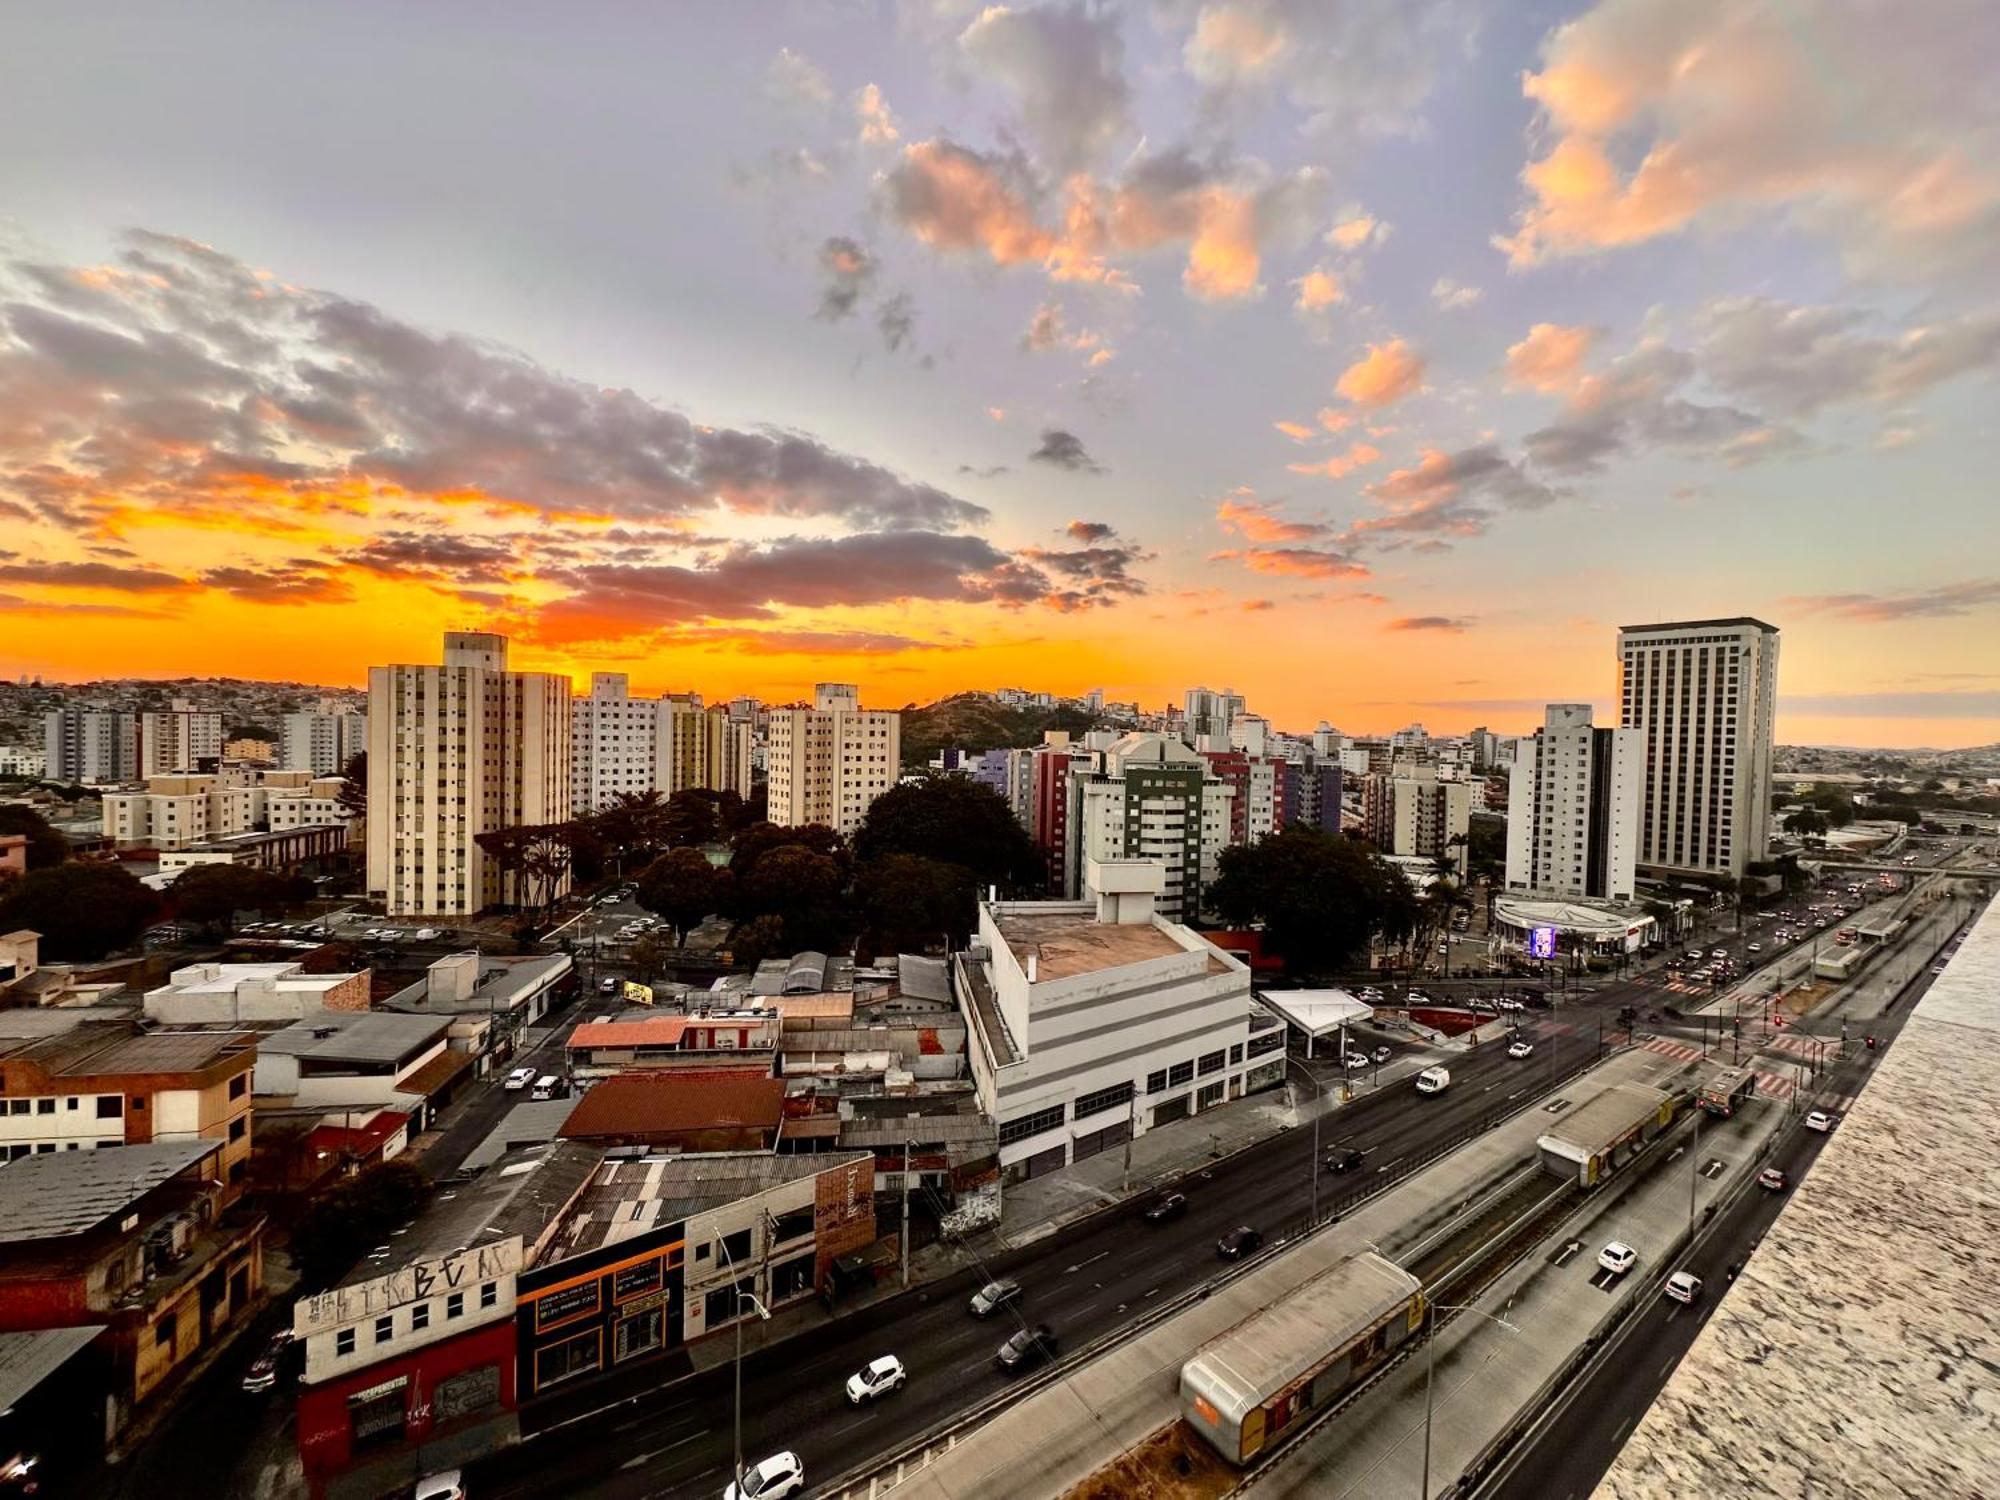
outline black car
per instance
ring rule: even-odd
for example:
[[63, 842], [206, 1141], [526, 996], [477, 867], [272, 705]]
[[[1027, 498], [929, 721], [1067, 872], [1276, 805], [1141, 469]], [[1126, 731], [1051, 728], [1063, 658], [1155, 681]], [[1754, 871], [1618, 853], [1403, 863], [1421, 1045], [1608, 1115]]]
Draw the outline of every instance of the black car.
[[1141, 1214], [1147, 1223], [1164, 1223], [1181, 1217], [1187, 1210], [1187, 1201], [1183, 1193], [1171, 1192], [1151, 1203]]
[[1365, 1154], [1357, 1148], [1336, 1148], [1326, 1155], [1323, 1162], [1324, 1170], [1336, 1173], [1344, 1173], [1362, 1166]]
[[1016, 1332], [1000, 1346], [996, 1354], [996, 1362], [1001, 1369], [1012, 1372], [1025, 1369], [1053, 1359], [1057, 1351], [1057, 1337], [1048, 1325], [1042, 1324]]
[[272, 1389], [294, 1372], [293, 1346], [296, 1338], [290, 1329], [282, 1329], [273, 1334], [267, 1345], [248, 1368], [241, 1382], [242, 1388], [247, 1393], [258, 1394]]
[[1264, 1241], [1260, 1231], [1248, 1226], [1240, 1226], [1226, 1233], [1217, 1243], [1217, 1255], [1224, 1260], [1237, 1260], [1257, 1250]]

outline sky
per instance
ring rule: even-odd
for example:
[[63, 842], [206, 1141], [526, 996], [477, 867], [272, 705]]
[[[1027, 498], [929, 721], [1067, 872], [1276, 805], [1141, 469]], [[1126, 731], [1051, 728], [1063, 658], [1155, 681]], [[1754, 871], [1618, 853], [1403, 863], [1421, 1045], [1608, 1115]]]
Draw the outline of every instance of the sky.
[[817, 680], [856, 681], [872, 706], [1008, 685], [1165, 704], [1192, 686], [1233, 687], [1284, 729], [1531, 728], [1546, 701], [1612, 701], [1619, 624], [1753, 614], [1782, 629], [1779, 737], [1789, 742], [1952, 747], [2000, 740], [2000, 245], [2000, 12], [1986, 1], [1742, 0], [1176, 0], [983, 6], [952, 1], [245, 3], [17, 8], [0, 63], [0, 672], [51, 677], [238, 675], [358, 685], [370, 663], [435, 660], [442, 629], [502, 629], [523, 668], [630, 673], [634, 689], [797, 699]]

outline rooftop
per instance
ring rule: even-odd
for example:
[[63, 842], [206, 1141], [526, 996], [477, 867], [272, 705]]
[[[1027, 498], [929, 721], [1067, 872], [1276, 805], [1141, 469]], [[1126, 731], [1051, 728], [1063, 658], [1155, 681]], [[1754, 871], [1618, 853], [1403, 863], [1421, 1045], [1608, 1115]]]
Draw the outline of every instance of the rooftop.
[[775, 1129], [781, 1120], [786, 1085], [780, 1078], [737, 1075], [689, 1078], [674, 1074], [638, 1074], [607, 1077], [590, 1088], [577, 1103], [560, 1132], [566, 1138], [671, 1134], [711, 1129], [755, 1128]]
[[685, 1018], [649, 1017], [642, 1019], [586, 1022], [577, 1026], [565, 1043], [567, 1049], [654, 1047], [670, 1047], [679, 1045], [688, 1023]]
[[268, 981], [280, 989], [291, 988], [316, 992], [330, 989], [355, 977], [352, 973], [304, 973], [296, 961], [279, 962], [219, 963], [193, 965], [172, 971], [168, 983], [148, 993], [205, 994], [232, 995], [245, 982]]
[[1624, 625], [1619, 627], [1621, 633], [1677, 631], [1699, 628], [1751, 627], [1775, 634], [1779, 632], [1777, 627], [1753, 617], [1728, 617], [1720, 618], [1662, 622], [1649, 624]]
[[145, 1033], [137, 1030], [131, 1012], [118, 1012], [114, 1018], [93, 1019], [50, 1032], [14, 1037], [0, 1035], [0, 1059], [34, 1065], [52, 1077], [78, 1077], [116, 1074], [193, 1074], [252, 1051], [253, 1038], [246, 1034], [215, 1031]]
[[1621, 1083], [1604, 1088], [1595, 1097], [1561, 1115], [1539, 1139], [1538, 1144], [1554, 1141], [1594, 1155], [1659, 1109], [1671, 1096], [1665, 1091], [1634, 1083]]
[[854, 1152], [788, 1156], [746, 1152], [693, 1155], [649, 1156], [637, 1159], [605, 1161], [564, 1221], [552, 1247], [552, 1258], [562, 1258], [645, 1233], [658, 1226], [753, 1196], [768, 1189], [867, 1158], [866, 1153]]
[[1632, 1435], [1597, 1492], [1621, 1500], [1661, 1500], [1686, 1495], [1774, 1496], [1841, 1495], [1961, 1496], [1990, 1493], [2000, 1466], [2000, 1409], [1995, 1406], [1993, 1286], [2000, 1281], [2000, 1214], [1993, 1121], [2000, 1116], [2000, 905], [1989, 905], [1912, 1014], [1832, 1137]]
[[296, 1022], [264, 1036], [259, 1043], [261, 1051], [323, 1061], [396, 1062], [412, 1051], [443, 1036], [451, 1023], [442, 1017], [372, 1012], [327, 1012], [312, 1019]]
[[30, 1331], [0, 1332], [0, 1410], [10, 1409], [72, 1356], [97, 1338], [104, 1329], [100, 1324]]
[[1045, 983], [1188, 952], [1164, 930], [1153, 923], [1113, 924], [1099, 923], [1090, 909], [1082, 906], [1073, 911], [1032, 912], [995, 906], [994, 925], [1025, 973], [1031, 956], [1037, 961], [1036, 981]]
[[0, 1170], [0, 1244], [15, 1244], [81, 1234], [132, 1204], [205, 1157], [219, 1152], [223, 1142], [213, 1139], [134, 1145], [105, 1150], [49, 1153], [25, 1157]]

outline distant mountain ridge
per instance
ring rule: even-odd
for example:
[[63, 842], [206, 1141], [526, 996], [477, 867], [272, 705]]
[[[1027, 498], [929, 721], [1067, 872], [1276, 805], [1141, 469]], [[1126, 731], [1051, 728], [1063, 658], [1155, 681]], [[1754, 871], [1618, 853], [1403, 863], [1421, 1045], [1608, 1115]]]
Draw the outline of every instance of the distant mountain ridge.
[[922, 765], [947, 746], [973, 751], [1039, 745], [1046, 730], [1066, 730], [1078, 736], [1099, 721], [1088, 711], [1074, 707], [1012, 708], [982, 693], [970, 692], [954, 695], [925, 706], [906, 706], [901, 713], [902, 758], [906, 767]]

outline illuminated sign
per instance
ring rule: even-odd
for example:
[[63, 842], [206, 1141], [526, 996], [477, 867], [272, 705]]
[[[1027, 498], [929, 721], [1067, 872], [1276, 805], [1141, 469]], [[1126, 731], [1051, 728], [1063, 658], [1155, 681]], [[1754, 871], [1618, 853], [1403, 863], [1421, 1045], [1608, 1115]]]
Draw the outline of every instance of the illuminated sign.
[[1557, 935], [1558, 929], [1552, 926], [1538, 926], [1530, 930], [1528, 952], [1531, 957], [1539, 959], [1550, 959], [1557, 956]]

